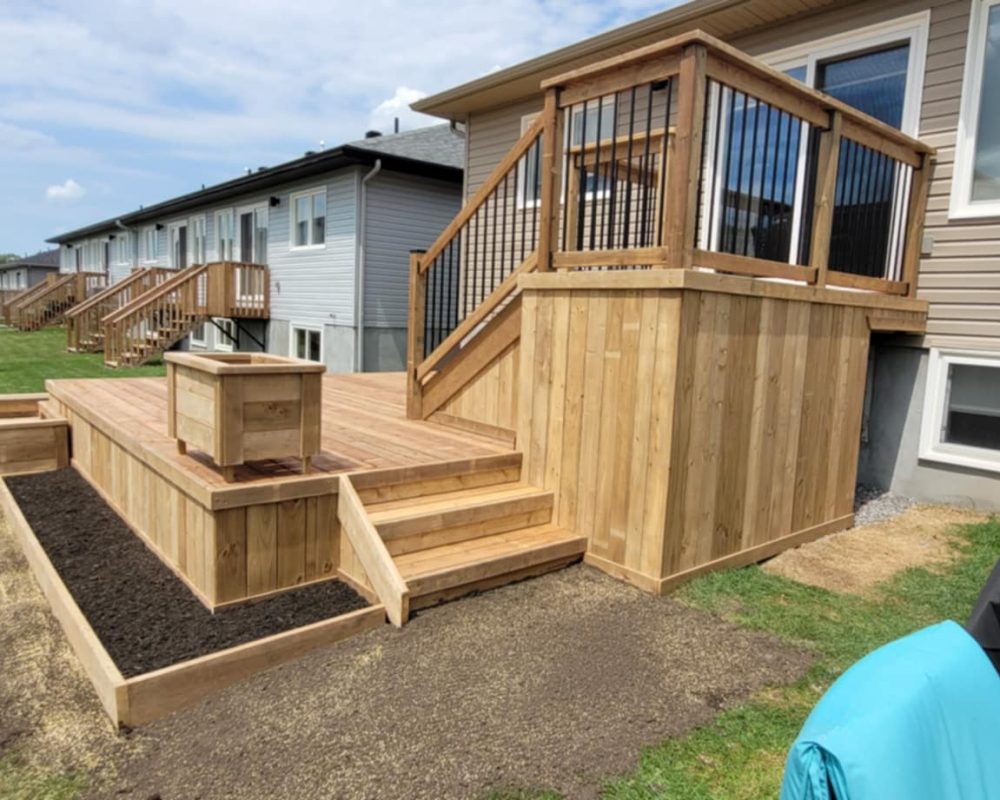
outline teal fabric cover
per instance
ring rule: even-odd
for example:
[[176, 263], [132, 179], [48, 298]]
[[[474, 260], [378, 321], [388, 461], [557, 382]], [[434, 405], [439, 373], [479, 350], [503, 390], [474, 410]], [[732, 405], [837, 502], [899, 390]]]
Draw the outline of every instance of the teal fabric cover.
[[878, 649], [855, 664], [832, 685], [810, 715], [788, 755], [780, 800], [920, 800], [974, 800], [1000, 797], [1000, 677], [977, 642], [959, 625], [950, 621], [931, 626]]

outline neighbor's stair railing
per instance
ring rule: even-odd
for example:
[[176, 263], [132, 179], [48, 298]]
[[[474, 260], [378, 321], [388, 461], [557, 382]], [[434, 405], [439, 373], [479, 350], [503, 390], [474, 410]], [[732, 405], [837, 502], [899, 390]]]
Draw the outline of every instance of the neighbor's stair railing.
[[[698, 268], [736, 275], [789, 280], [816, 287], [840, 287], [915, 297], [923, 222], [935, 149], [833, 98], [809, 88], [711, 36], [695, 31], [546, 80], [544, 111], [428, 253], [411, 257], [408, 414], [424, 418], [434, 410], [423, 401], [440, 371], [462, 364], [455, 354], [479, 338], [516, 291], [517, 269], [494, 267], [498, 251], [521, 270]], [[528, 203], [537, 249], [531, 263], [509, 258], [521, 229], [502, 215], [510, 207], [502, 195], [513, 171], [516, 187], [529, 175], [534, 203]], [[535, 147], [537, 171], [520, 168], [529, 149]], [[490, 206], [501, 211], [501, 221], [489, 224]], [[470, 377], [478, 360], [468, 359]]]
[[265, 319], [269, 313], [269, 274], [266, 266], [228, 261], [187, 267], [103, 319], [105, 363], [111, 366], [138, 365], [154, 359], [210, 317], [250, 318]]
[[69, 310], [103, 288], [106, 282], [106, 273], [79, 272], [60, 276], [40, 291], [15, 301], [12, 317], [15, 325], [22, 331], [33, 331], [60, 322]]
[[174, 274], [171, 269], [155, 268], [138, 268], [121, 280], [103, 290], [86, 301], [74, 307], [66, 314], [67, 336], [67, 349], [72, 352], [93, 352], [103, 350], [103, 342], [104, 330], [102, 322], [104, 317], [136, 299]]

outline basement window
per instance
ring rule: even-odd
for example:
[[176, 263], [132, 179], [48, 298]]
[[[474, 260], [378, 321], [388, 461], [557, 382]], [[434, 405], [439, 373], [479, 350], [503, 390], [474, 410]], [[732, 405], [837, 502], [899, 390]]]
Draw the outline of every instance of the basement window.
[[219, 351], [232, 352], [236, 343], [238, 335], [236, 324], [232, 319], [226, 318], [213, 318], [215, 323], [216, 331], [216, 342], [215, 349]]
[[1000, 354], [931, 349], [925, 410], [922, 429], [920, 455], [925, 459], [985, 470], [1000, 472]]
[[322, 363], [322, 332], [317, 329], [292, 327], [292, 356], [299, 358]]

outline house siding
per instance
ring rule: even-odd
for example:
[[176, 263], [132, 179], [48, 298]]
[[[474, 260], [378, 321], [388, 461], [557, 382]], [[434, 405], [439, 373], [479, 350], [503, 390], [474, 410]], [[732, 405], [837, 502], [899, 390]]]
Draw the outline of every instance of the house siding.
[[[923, 11], [930, 10], [930, 26], [918, 136], [938, 149], [937, 160], [924, 227], [929, 242], [934, 241], [920, 262], [918, 295], [930, 303], [928, 331], [922, 345], [997, 350], [1000, 346], [1000, 219], [950, 220], [948, 214], [965, 55], [971, 9], [970, 0], [881, 3], [872, 1], [851, 6], [849, 15], [840, 8], [802, 18], [747, 37], [729, 37], [730, 42], [756, 56]], [[469, 154], [465, 196], [471, 196], [519, 137], [521, 116], [542, 109], [541, 92], [536, 97], [482, 113], [471, 114], [467, 122]]]

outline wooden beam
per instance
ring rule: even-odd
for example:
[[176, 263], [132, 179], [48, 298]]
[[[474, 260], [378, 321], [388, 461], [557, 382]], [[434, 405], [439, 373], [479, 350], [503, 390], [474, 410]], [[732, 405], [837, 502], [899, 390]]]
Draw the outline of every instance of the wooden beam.
[[341, 476], [338, 512], [343, 532], [348, 538], [356, 555], [384, 606], [386, 615], [397, 628], [406, 623], [409, 615], [409, 590], [379, 534], [370, 520], [359, 497], [348, 476]]
[[908, 297], [916, 297], [920, 260], [923, 244], [922, 239], [929, 192], [935, 166], [934, 157], [925, 154], [919, 169], [914, 170], [911, 184], [907, 209], [908, 216], [906, 228], [902, 268], [903, 281], [908, 285]]
[[810, 250], [810, 263], [817, 271], [815, 279], [816, 286], [825, 286], [828, 266], [835, 200], [842, 127], [842, 117], [839, 111], [831, 111], [830, 115], [829, 128], [819, 134], [820, 142], [815, 186], [813, 220]]
[[411, 419], [420, 419], [422, 415], [420, 406], [421, 390], [417, 372], [418, 365], [424, 360], [424, 338], [426, 307], [426, 273], [422, 273], [420, 268], [423, 251], [411, 251], [409, 261], [409, 307], [407, 337], [407, 386], [406, 407], [407, 417]]
[[908, 295], [908, 289], [907, 282], [895, 281], [859, 275], [831, 270], [827, 272], [826, 277], [827, 285], [858, 289], [894, 295]]
[[541, 200], [539, 214], [539, 235], [537, 255], [537, 269], [542, 272], [550, 271], [552, 264], [552, 250], [557, 246], [559, 235], [559, 207], [558, 200], [561, 189], [559, 174], [561, 167], [559, 155], [561, 151], [561, 128], [558, 90], [554, 88], [546, 92], [543, 110], [540, 117], [543, 126], [541, 168]]
[[605, 250], [587, 250], [553, 253], [553, 266], [558, 269], [597, 266], [610, 266], [665, 265], [668, 260], [668, 252], [666, 248], [658, 247]]
[[668, 151], [666, 187], [662, 219], [663, 243], [667, 251], [667, 266], [675, 268], [691, 268], [693, 256], [704, 121], [707, 50], [702, 44], [694, 44], [686, 46], [681, 57], [678, 84], [678, 101], [676, 133], [670, 140]]
[[888, 137], [882, 132], [865, 125], [850, 117], [844, 117], [842, 121], [842, 136], [871, 149], [889, 156], [895, 160], [916, 168], [920, 168], [922, 161], [922, 155], [916, 152], [911, 148], [901, 144], [897, 141]]
[[816, 267], [806, 267], [763, 259], [720, 252], [696, 249], [693, 257], [695, 266], [715, 269], [755, 277], [783, 278], [811, 283], [815, 281]]
[[610, 73], [586, 78], [564, 84], [560, 99], [560, 107], [566, 107], [608, 95], [648, 83], [669, 78], [679, 72], [680, 53], [668, 53], [647, 61], [630, 64]]

